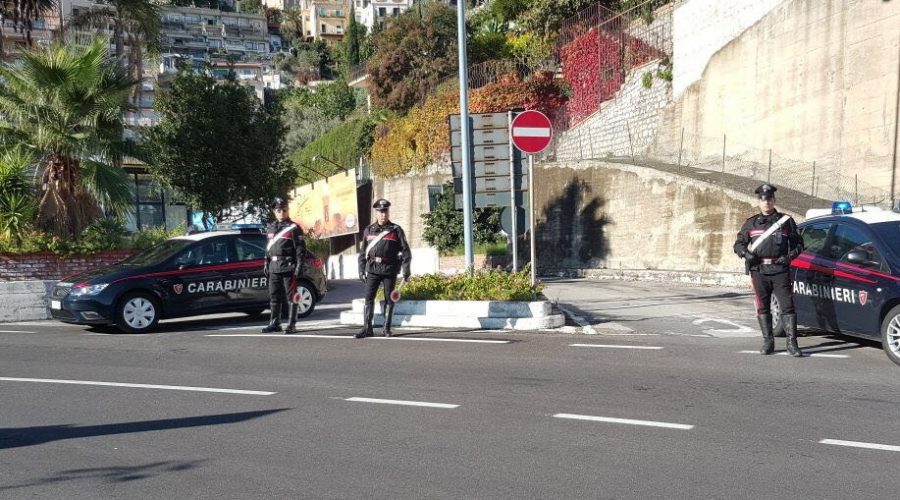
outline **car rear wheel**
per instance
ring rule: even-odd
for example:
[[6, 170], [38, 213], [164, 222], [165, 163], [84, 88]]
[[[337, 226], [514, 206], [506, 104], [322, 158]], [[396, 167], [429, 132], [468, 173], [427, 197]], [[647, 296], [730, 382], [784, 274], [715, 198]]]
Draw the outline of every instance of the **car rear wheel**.
[[128, 294], [120, 300], [116, 313], [116, 327], [127, 333], [144, 333], [152, 330], [158, 324], [160, 313], [160, 309], [158, 303], [153, 297], [145, 293], [138, 292]]
[[881, 330], [882, 342], [883, 348], [889, 359], [900, 366], [900, 306], [894, 306], [888, 313], [882, 321]]
[[770, 308], [772, 316], [773, 330], [773, 335], [776, 337], [785, 337], [784, 327], [781, 316], [781, 308], [779, 303], [776, 297], [772, 294]]
[[307, 282], [301, 280], [297, 285], [296, 291], [294, 295], [293, 300], [298, 306], [297, 318], [304, 318], [309, 316], [314, 311], [316, 304], [316, 296], [311, 285]]

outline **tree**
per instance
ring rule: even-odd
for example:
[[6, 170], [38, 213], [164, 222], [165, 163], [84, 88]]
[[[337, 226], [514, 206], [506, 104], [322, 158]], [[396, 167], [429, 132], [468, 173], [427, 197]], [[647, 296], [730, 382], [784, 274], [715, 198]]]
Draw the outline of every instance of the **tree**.
[[453, 9], [438, 3], [429, 3], [408, 11], [397, 18], [383, 31], [373, 36], [375, 55], [367, 65], [373, 82], [373, 99], [376, 104], [403, 113], [414, 105], [423, 103], [428, 94], [443, 80], [457, 72], [456, 14]]
[[5, 56], [4, 52], [2, 31], [5, 23], [9, 21], [12, 23], [14, 31], [24, 33], [27, 47], [32, 47], [31, 32], [33, 28], [33, 22], [56, 9], [58, 6], [58, 0], [0, 0], [0, 57]]
[[[598, 0], [529, 0], [528, 8], [521, 15], [522, 27], [527, 31], [533, 32], [546, 39], [555, 37], [564, 21], [572, 16], [585, 7], [596, 4]], [[605, 2], [607, 5], [612, 2]]]
[[303, 20], [301, 11], [296, 8], [288, 8], [283, 11], [281, 15], [281, 22], [280, 26], [281, 34], [285, 41], [290, 43], [296, 40], [303, 41]]
[[[425, 227], [423, 234], [423, 238], [440, 252], [444, 253], [464, 245], [464, 231], [463, 211], [455, 209], [455, 195], [452, 183], [447, 183], [438, 197], [437, 206], [430, 212], [422, 215]], [[473, 237], [475, 244], [496, 243], [500, 238], [500, 210], [493, 208], [478, 208], [473, 210]]]
[[284, 105], [283, 121], [287, 128], [285, 140], [285, 149], [289, 154], [303, 148], [348, 117], [356, 107], [356, 102], [353, 89], [349, 87], [345, 81], [341, 81], [321, 86], [314, 93], [304, 87], [293, 89], [283, 97]]
[[[128, 68], [133, 78], [140, 80], [143, 74], [144, 49], [152, 55], [160, 53], [160, 18], [158, 5], [150, 0], [94, 0], [94, 5], [70, 17], [69, 26], [76, 28], [92, 28], [97, 30], [100, 36], [104, 36], [107, 29], [111, 28], [115, 51], [115, 57]], [[136, 86], [136, 92], [140, 90], [140, 86]], [[126, 46], [128, 51], [126, 56]]]
[[233, 207], [247, 203], [251, 211], [267, 205], [273, 197], [285, 195], [293, 181], [293, 172], [283, 159], [282, 141], [284, 130], [280, 122], [280, 107], [266, 108], [249, 89], [230, 80], [218, 85], [212, 77], [182, 68], [176, 76], [170, 88], [160, 93], [155, 105], [161, 121], [149, 132], [150, 171], [159, 181], [180, 191], [194, 208], [211, 214], [219, 220]]
[[42, 190], [37, 223], [40, 228], [60, 237], [75, 237], [92, 220], [108, 212], [124, 213], [130, 206], [131, 196], [124, 171], [120, 168], [122, 157], [128, 146], [123, 140], [123, 112], [128, 109], [128, 96], [137, 81], [129, 77], [124, 69], [109, 58], [107, 38], [97, 38], [88, 46], [57, 43], [42, 49], [24, 53], [18, 64], [4, 64], [0, 69], [0, 131], [0, 142], [7, 146], [22, 145], [39, 160]]
[[37, 201], [34, 195], [31, 171], [34, 165], [34, 160], [28, 152], [21, 146], [16, 146], [0, 153], [0, 241], [10, 241], [16, 244], [20, 243], [28, 228], [34, 221], [37, 210]]
[[263, 10], [261, 0], [238, 0], [239, 12], [246, 14], [261, 14]]

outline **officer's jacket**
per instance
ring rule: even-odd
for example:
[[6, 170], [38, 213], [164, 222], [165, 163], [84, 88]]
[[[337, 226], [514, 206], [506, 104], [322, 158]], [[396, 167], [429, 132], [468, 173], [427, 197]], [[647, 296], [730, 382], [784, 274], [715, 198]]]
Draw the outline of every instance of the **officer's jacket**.
[[[756, 248], [753, 253], [756, 257], [747, 261], [747, 271], [759, 271], [765, 274], [772, 274], [788, 270], [791, 261], [803, 251], [803, 242], [793, 218], [789, 218], [780, 228]], [[784, 215], [776, 210], [771, 214], [767, 215], [760, 213], [747, 219], [738, 234], [734, 247], [735, 253], [741, 256], [748, 252], [749, 245], [758, 238]]]
[[299, 274], [302, 269], [303, 256], [306, 249], [301, 228], [289, 220], [287, 221], [277, 221], [267, 227], [268, 240], [266, 254], [266, 269], [272, 273], [288, 273], [293, 272]]
[[[369, 273], [389, 275], [397, 275], [401, 268], [405, 276], [410, 274], [411, 252], [402, 227], [393, 223], [389, 222], [383, 226], [375, 223], [365, 229], [363, 235], [363, 245], [358, 257], [359, 268]], [[386, 234], [372, 247], [371, 243], [379, 237], [382, 233]], [[371, 245], [372, 249], [367, 250]]]

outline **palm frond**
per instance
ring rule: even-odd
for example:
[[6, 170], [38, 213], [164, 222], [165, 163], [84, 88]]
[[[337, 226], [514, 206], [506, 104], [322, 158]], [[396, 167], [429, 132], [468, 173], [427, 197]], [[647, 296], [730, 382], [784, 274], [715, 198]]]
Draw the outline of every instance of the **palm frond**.
[[119, 215], [123, 215], [132, 207], [132, 197], [129, 180], [126, 172], [120, 167], [107, 163], [90, 160], [81, 161], [79, 183], [81, 188], [91, 195], [104, 210]]

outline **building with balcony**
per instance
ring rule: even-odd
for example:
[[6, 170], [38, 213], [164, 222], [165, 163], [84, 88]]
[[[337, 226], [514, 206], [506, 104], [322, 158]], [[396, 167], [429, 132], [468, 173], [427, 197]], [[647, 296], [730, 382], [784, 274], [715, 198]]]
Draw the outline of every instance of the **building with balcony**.
[[306, 39], [313, 40], [341, 41], [350, 23], [351, 0], [300, 0], [300, 8], [303, 18], [303, 32]]
[[413, 6], [414, 0], [355, 0], [354, 10], [356, 21], [365, 26], [370, 33], [377, 27], [382, 28], [393, 18], [398, 16]]

